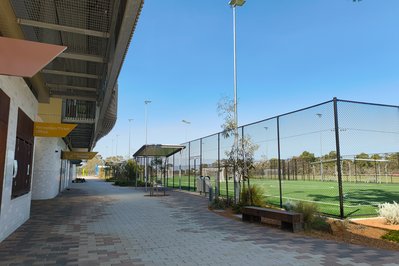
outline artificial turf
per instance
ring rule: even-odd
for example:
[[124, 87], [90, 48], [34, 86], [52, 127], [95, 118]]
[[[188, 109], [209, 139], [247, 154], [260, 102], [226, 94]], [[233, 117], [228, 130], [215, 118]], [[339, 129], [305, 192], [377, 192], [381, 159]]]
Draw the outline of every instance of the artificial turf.
[[[381, 203], [397, 201], [399, 198], [399, 184], [383, 183], [347, 182], [342, 182], [344, 210], [344, 216], [361, 216], [376, 215], [377, 206]], [[322, 181], [286, 180], [282, 180], [281, 185], [283, 204], [289, 201], [306, 201], [316, 203], [319, 207], [320, 212], [334, 216], [340, 216], [338, 181]], [[279, 181], [276, 179], [250, 179], [251, 185], [259, 185], [264, 189], [266, 203], [276, 205], [280, 205], [279, 186]], [[195, 177], [190, 177], [190, 183], [187, 176], [182, 176], [180, 184], [182, 189], [189, 190], [194, 190], [195, 186]], [[234, 193], [234, 185], [233, 181], [228, 181], [228, 196], [232, 197]], [[226, 182], [221, 180], [220, 187], [220, 196], [226, 196]], [[179, 189], [179, 177], [175, 177], [174, 187]], [[173, 187], [172, 179], [169, 179], [168, 186]], [[213, 177], [210, 182], [215, 186], [215, 180]]]

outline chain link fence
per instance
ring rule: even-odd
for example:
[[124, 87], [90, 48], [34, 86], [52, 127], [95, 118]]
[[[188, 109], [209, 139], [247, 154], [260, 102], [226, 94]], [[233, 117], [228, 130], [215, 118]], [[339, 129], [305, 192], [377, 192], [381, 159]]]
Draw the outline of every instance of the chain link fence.
[[[399, 106], [365, 103], [334, 99], [333, 100], [243, 126], [238, 128], [239, 138], [247, 138], [255, 146], [253, 167], [250, 171], [250, 182], [254, 185], [261, 186], [265, 192], [266, 203], [282, 207], [288, 202], [304, 201], [317, 204], [321, 212], [331, 216], [341, 217], [375, 215], [378, 204], [399, 200]], [[167, 184], [170, 187], [195, 191], [198, 178], [203, 175], [209, 178], [216, 196], [233, 199], [237, 188], [234, 179], [234, 169], [228, 162], [228, 155], [234, 144], [234, 136], [225, 138], [220, 131], [219, 133], [185, 143], [186, 149], [167, 160], [172, 162]]]

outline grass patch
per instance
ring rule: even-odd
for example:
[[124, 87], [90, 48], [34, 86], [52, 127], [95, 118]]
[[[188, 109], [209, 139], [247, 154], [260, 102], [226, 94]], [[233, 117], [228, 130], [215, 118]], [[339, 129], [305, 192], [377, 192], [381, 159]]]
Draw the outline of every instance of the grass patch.
[[[358, 178], [344, 176], [343, 181], [344, 207], [344, 215], [349, 217], [358, 216], [376, 216], [378, 208], [377, 205], [386, 202], [393, 202], [399, 198], [399, 187], [398, 180], [393, 181], [397, 183], [388, 183], [392, 180], [388, 177], [381, 178], [382, 183], [366, 183], [364, 176], [360, 183]], [[281, 189], [283, 193], [283, 204], [288, 201], [293, 201], [295, 202], [302, 201], [314, 203], [318, 206], [319, 212], [332, 216], [340, 216], [338, 185], [337, 181], [326, 181], [313, 180], [313, 177], [308, 180], [282, 180], [281, 185]], [[279, 187], [279, 179], [251, 178], [251, 185], [259, 185], [265, 192], [264, 196], [266, 197], [265, 203], [274, 206], [280, 206]], [[167, 185], [170, 187], [179, 188], [179, 184], [186, 191], [189, 187], [192, 192], [195, 187], [195, 177], [181, 176], [181, 178], [176, 175], [174, 179], [170, 176]], [[234, 183], [231, 178], [228, 182], [228, 192], [226, 189], [226, 181], [221, 179], [219, 188], [221, 197], [232, 198], [234, 194]], [[211, 177], [211, 183], [214, 188], [216, 187], [216, 181], [215, 177]]]
[[399, 243], [399, 231], [397, 230], [392, 230], [390, 231], [381, 237], [383, 239]]

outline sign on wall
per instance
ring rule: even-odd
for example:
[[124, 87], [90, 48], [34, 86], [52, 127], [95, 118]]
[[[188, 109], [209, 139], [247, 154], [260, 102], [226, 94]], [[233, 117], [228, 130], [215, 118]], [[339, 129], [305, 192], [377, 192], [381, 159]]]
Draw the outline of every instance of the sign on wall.
[[78, 125], [76, 124], [52, 123], [39, 122], [34, 122], [34, 130], [33, 135], [37, 137], [65, 137]]
[[93, 158], [97, 153], [98, 152], [71, 152], [63, 151], [61, 155], [61, 159], [68, 160], [89, 160]]

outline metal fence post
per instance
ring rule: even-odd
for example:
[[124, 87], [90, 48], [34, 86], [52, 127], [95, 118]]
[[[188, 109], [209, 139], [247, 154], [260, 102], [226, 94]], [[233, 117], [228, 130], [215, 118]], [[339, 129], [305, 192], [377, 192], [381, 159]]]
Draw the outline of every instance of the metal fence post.
[[190, 163], [191, 159], [191, 152], [190, 150], [191, 146], [191, 142], [187, 143], [189, 144], [188, 151], [188, 191], [191, 191], [191, 185], [190, 181], [191, 171], [191, 167]]
[[[245, 186], [244, 184], [245, 180], [244, 179], [245, 175], [247, 175], [247, 164], [245, 155], [246, 149], [245, 151], [244, 134], [244, 126], [242, 126], [242, 130], [241, 134], [242, 134], [241, 138], [242, 154], [243, 165], [242, 174], [241, 173], [242, 177], [240, 180], [240, 183], [242, 178], [242, 184], [240, 185], [240, 189], [241, 191], [241, 186], [243, 187]], [[240, 190], [239, 193], [239, 201], [241, 201], [241, 192]], [[248, 186], [248, 191], [250, 191], [249, 187]], [[252, 200], [250, 199], [251, 201], [249, 202], [252, 202]], [[247, 178], [249, 178], [248, 175]]]
[[333, 97], [334, 115], [335, 132], [336, 148], [336, 155], [337, 163], [336, 161], [337, 167], [338, 180], [339, 196], [340, 214], [340, 218], [343, 219], [344, 217], [343, 195], [342, 178], [341, 160], [340, 149], [339, 130], [338, 109], [337, 102], [337, 98]]
[[217, 191], [215, 191], [215, 195], [217, 199], [220, 195], [220, 133], [218, 133], [218, 149], [217, 147], [218, 155], [217, 164], [218, 170], [216, 183]]
[[172, 158], [172, 187], [174, 190], [175, 186], [175, 153]]
[[280, 145], [280, 134], [279, 121], [279, 117], [277, 117], [277, 133], [278, 151], [278, 172], [279, 186], [280, 204], [280, 208], [284, 207], [283, 206], [282, 199], [282, 191], [281, 174], [281, 162]]
[[199, 175], [202, 176], [203, 176], [202, 169], [202, 156], [203, 158], [202, 153], [202, 140], [203, 140], [201, 137], [200, 142], [200, 155], [199, 164], [200, 162], [199, 169]]

